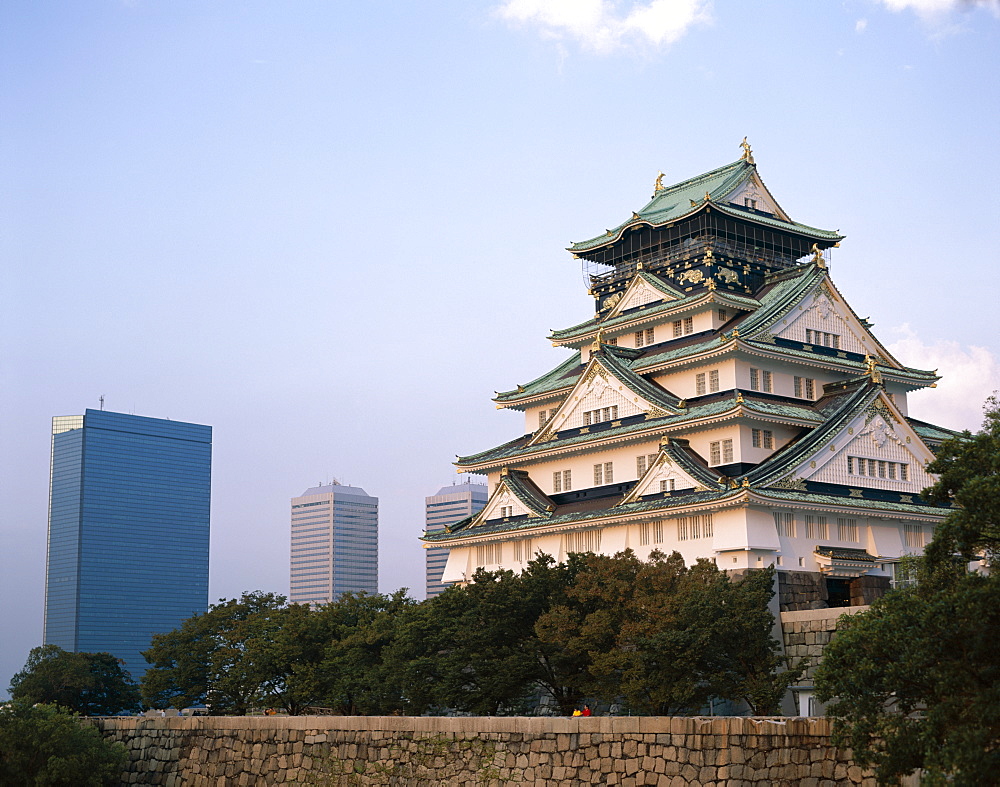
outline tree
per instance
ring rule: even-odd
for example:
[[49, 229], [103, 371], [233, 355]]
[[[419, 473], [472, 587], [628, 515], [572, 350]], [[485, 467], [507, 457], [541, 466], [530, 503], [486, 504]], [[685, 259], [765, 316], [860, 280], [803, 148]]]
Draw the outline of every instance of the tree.
[[0, 706], [0, 785], [65, 785], [69, 787], [94, 787], [120, 784], [122, 773], [128, 761], [127, 751], [123, 745], [104, 740], [97, 728], [80, 722], [70, 711], [51, 705], [32, 705], [29, 701], [17, 700]]
[[827, 649], [815, 679], [820, 700], [829, 701], [828, 714], [835, 718], [835, 736], [840, 745], [851, 746], [858, 763], [874, 766], [879, 780], [886, 783], [922, 768], [924, 783], [967, 785], [994, 783], [1000, 764], [1000, 655], [995, 636], [1000, 629], [1000, 574], [969, 573], [966, 561], [983, 553], [995, 563], [999, 545], [997, 525], [1000, 520], [1000, 409], [995, 397], [987, 401], [984, 429], [974, 436], [967, 433], [944, 444], [928, 470], [941, 474], [937, 483], [923, 493], [930, 501], [963, 506], [952, 510], [937, 531], [918, 570], [918, 586], [889, 593], [866, 612], [851, 617]]
[[112, 715], [122, 712], [134, 712], [140, 709], [140, 698], [137, 684], [122, 666], [123, 662], [108, 653], [68, 652], [55, 645], [44, 645], [31, 650], [24, 668], [13, 676], [10, 686], [11, 699], [24, 701], [30, 704], [43, 703], [57, 704], [86, 715]]
[[281, 627], [285, 598], [279, 595], [256, 591], [243, 594], [240, 599], [221, 600], [205, 613], [185, 620], [179, 629], [153, 637], [151, 647], [143, 654], [151, 666], [144, 675], [141, 686], [143, 699], [153, 707], [186, 706], [204, 703], [215, 713], [243, 715], [254, 705], [268, 702], [268, 687], [274, 692], [282, 677], [275, 674], [275, 658], [270, 646]]

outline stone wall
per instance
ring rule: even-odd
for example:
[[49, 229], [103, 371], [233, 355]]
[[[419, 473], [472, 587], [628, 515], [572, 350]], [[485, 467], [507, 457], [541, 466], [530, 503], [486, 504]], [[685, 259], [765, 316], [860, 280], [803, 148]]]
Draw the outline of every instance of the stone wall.
[[256, 785], [496, 785], [508, 784], [565, 785], [589, 784], [723, 787], [758, 784], [828, 787], [835, 785], [874, 785], [874, 779], [850, 761], [850, 753], [831, 746], [829, 721], [823, 718], [661, 717], [518, 718], [388, 717], [179, 717], [170, 718], [114, 718], [94, 720], [107, 738], [125, 743], [132, 757], [123, 784], [232, 787]]

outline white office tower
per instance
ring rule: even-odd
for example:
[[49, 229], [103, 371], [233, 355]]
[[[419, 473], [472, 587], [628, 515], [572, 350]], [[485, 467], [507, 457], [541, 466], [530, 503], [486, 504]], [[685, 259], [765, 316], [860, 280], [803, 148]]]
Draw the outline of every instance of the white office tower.
[[[440, 532], [447, 526], [479, 511], [484, 507], [488, 499], [488, 489], [485, 484], [473, 483], [464, 483], [441, 488], [436, 495], [425, 497], [425, 533]], [[440, 594], [448, 586], [440, 581], [448, 559], [449, 550], [441, 548], [427, 548], [426, 553], [426, 598], [432, 598]]]
[[335, 601], [345, 592], [378, 593], [378, 498], [370, 496], [361, 488], [342, 485], [335, 481], [330, 484], [307, 489], [302, 495], [291, 499], [290, 602], [320, 604]]

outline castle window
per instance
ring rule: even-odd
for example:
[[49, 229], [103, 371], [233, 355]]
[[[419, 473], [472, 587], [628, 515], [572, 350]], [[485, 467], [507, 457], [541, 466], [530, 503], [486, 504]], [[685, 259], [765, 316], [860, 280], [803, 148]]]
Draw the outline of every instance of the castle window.
[[682, 336], [682, 330], [683, 320], [677, 320], [672, 322], [673, 336], [674, 338]]
[[757, 391], [772, 392], [772, 374], [770, 371], [750, 368], [750, 388]]
[[618, 405], [611, 405], [611, 406], [584, 412], [584, 425], [592, 425], [617, 419], [618, 417]]
[[710, 465], [728, 464], [734, 462], [733, 442], [732, 438], [726, 440], [710, 442]]
[[594, 485], [599, 486], [613, 483], [613, 463], [608, 462], [606, 463], [599, 463], [594, 465]]
[[709, 392], [718, 392], [720, 388], [719, 370], [713, 370], [709, 372]]
[[696, 395], [700, 396], [705, 394], [707, 390], [706, 383], [706, 377], [705, 373], [697, 373], [696, 376]]
[[653, 539], [654, 543], [663, 543], [664, 537], [663, 520], [658, 520], [653, 523]]
[[477, 563], [479, 567], [483, 567], [487, 565], [498, 564], [502, 563], [502, 544], [498, 541], [497, 543], [483, 544], [477, 546]]
[[544, 409], [539, 412], [539, 428], [541, 428], [553, 418], [556, 413], [558, 408], [554, 408], [546, 410]]
[[835, 334], [808, 329], [806, 329], [806, 343], [811, 344], [824, 346], [836, 349], [840, 348], [840, 336]]
[[604, 343], [608, 345], [615, 346], [619, 345], [618, 344], [618, 337], [612, 337], [605, 340]]
[[720, 378], [718, 370], [712, 370], [707, 373], [696, 373], [696, 395], [703, 395], [709, 392], [718, 392], [720, 388]]
[[650, 523], [641, 523], [639, 526], [639, 534], [640, 546], [647, 546], [650, 542]]
[[664, 479], [660, 481], [660, 492], [675, 491], [675, 479], [671, 478], [672, 479]]
[[513, 506], [500, 506], [500, 517], [505, 518], [513, 516]]
[[595, 529], [574, 533], [568, 533], [564, 536], [565, 540], [565, 550], [568, 554], [572, 552], [579, 553], [589, 552], [600, 553], [601, 533], [601, 529]]
[[828, 539], [828, 524], [825, 516], [805, 515], [806, 538], [817, 539], [823, 540]]
[[907, 481], [908, 479], [908, 464], [900, 464], [899, 466], [900, 480]]
[[815, 383], [814, 379], [794, 376], [794, 397], [801, 398], [814, 399], [815, 395]]
[[553, 493], [558, 493], [564, 491], [571, 491], [571, 470], [565, 470], [563, 471], [557, 471], [553, 473]]
[[859, 537], [857, 520], [852, 518], [837, 518], [838, 539], [841, 541], [850, 542], [859, 542]]
[[532, 554], [532, 539], [523, 539], [514, 542], [514, 560], [520, 562], [526, 562], [531, 560]]
[[773, 512], [776, 529], [779, 536], [791, 537], [795, 537], [795, 525], [793, 512]]
[[718, 320], [723, 323], [727, 322], [729, 318], [728, 311], [725, 309], [718, 309]]
[[650, 345], [654, 343], [654, 328], [648, 328], [648, 329], [636, 331], [634, 335], [635, 339], [635, 347], [639, 348], [646, 345]]
[[922, 525], [914, 524], [904, 524], [903, 528], [905, 545], [912, 548], [923, 548], [925, 545], [925, 533]]
[[755, 448], [759, 448], [772, 449], [774, 444], [773, 441], [773, 432], [769, 430], [752, 429], [752, 446]]
[[713, 536], [713, 523], [711, 514], [697, 516], [679, 517], [677, 520], [677, 537], [679, 541], [693, 540], [698, 539], [703, 537], [708, 538]]
[[685, 335], [689, 334], [693, 332], [693, 317], [684, 318], [684, 333]]
[[756, 210], [757, 205], [757, 200], [750, 198], [744, 198], [744, 203], [745, 207]]
[[656, 458], [656, 454], [651, 454], [649, 455], [643, 455], [636, 458], [637, 478], [642, 476], [648, 468], [652, 466]]

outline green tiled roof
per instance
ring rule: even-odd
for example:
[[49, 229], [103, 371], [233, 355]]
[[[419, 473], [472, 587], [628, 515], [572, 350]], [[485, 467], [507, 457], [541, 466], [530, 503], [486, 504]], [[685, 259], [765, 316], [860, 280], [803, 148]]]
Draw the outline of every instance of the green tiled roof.
[[[630, 311], [612, 318], [593, 318], [577, 325], [564, 329], [553, 331], [549, 337], [550, 340], [562, 341], [592, 334], [598, 329], [608, 331], [620, 325], [641, 317], [654, 316], [683, 307], [704, 299], [711, 291], [702, 291], [676, 300], [657, 303], [636, 311]], [[759, 308], [762, 304], [755, 299], [716, 289], [714, 294], [720, 299], [729, 301], [735, 305], [751, 310]]]
[[[895, 502], [875, 499], [848, 497], [785, 489], [769, 488], [764, 489], [755, 487], [751, 491], [758, 496], [792, 505], [813, 504], [839, 506], [847, 506], [854, 508], [925, 515], [937, 513], [944, 517], [949, 509], [928, 504]], [[920, 500], [919, 495], [914, 495], [914, 500]]]
[[751, 177], [756, 170], [756, 166], [742, 159], [714, 170], [657, 191], [651, 201], [630, 218], [612, 230], [589, 240], [575, 243], [568, 248], [572, 252], [583, 252], [607, 245], [617, 240], [627, 227], [641, 223], [660, 226], [704, 209], [706, 191], [714, 207], [742, 219], [763, 224], [819, 239], [839, 240], [841, 236], [836, 232], [823, 230], [765, 215], [729, 208], [724, 203], [725, 198]]
[[570, 523], [585, 525], [589, 521], [598, 520], [608, 516], [626, 515], [635, 513], [685, 507], [690, 505], [716, 501], [721, 502], [740, 493], [739, 490], [707, 490], [647, 500], [641, 500], [618, 506], [613, 506], [592, 511], [560, 514], [557, 509], [554, 515], [548, 519], [528, 518], [505, 520], [492, 520], [472, 528], [467, 527], [474, 517], [469, 517], [451, 526], [452, 532], [441, 531], [425, 534], [421, 540], [428, 542], [448, 541], [460, 538], [471, 538], [493, 533], [527, 531], [537, 528]]
[[[573, 435], [530, 446], [527, 445], [533, 435], [525, 435], [495, 448], [476, 454], [458, 458], [455, 464], [459, 467], [481, 464], [487, 462], [495, 464], [507, 460], [519, 459], [554, 448], [561, 448], [584, 444], [607, 437], [616, 437], [652, 428], [679, 427], [687, 423], [731, 411], [739, 407], [734, 398], [722, 398], [701, 404], [690, 405], [680, 413], [659, 418], [650, 418], [634, 423], [599, 431]], [[817, 423], [822, 422], [812, 408], [803, 405], [754, 399], [747, 395], [743, 405], [749, 410], [759, 412], [763, 415], [794, 418]]]
[[923, 439], [938, 442], [951, 438], [960, 437], [962, 433], [942, 427], [941, 427], [908, 417], [906, 420], [918, 435]]

